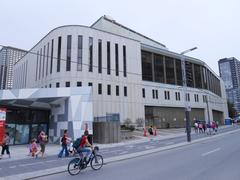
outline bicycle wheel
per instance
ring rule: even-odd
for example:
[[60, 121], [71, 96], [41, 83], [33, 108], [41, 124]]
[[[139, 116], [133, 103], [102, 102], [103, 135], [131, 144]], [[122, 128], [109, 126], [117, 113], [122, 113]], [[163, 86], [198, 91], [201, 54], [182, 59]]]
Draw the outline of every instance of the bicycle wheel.
[[80, 163], [80, 158], [75, 158], [71, 160], [68, 165], [68, 173], [71, 175], [75, 175], [79, 174], [81, 170], [81, 165], [80, 167], [81, 161]]
[[91, 165], [92, 169], [97, 170], [99, 170], [103, 165], [103, 157], [100, 155], [96, 155], [92, 158], [94, 159], [91, 159]]

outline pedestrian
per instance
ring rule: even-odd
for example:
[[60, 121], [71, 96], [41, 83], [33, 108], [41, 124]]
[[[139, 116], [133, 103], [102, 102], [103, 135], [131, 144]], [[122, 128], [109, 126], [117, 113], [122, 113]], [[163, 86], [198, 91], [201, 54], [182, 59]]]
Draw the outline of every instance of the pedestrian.
[[35, 138], [31, 140], [30, 148], [31, 156], [34, 157], [36, 156], [38, 149], [37, 150], [37, 145], [36, 141], [37, 141]]
[[67, 147], [67, 143], [70, 141], [68, 137], [67, 130], [64, 130], [64, 133], [62, 138], [61, 139], [61, 144], [62, 148], [59, 154], [58, 155], [59, 158], [61, 158], [63, 154], [63, 151], [65, 153], [65, 157], [68, 157], [69, 155], [68, 148]]
[[198, 123], [196, 121], [194, 124], [195, 133], [198, 133]]
[[148, 130], [149, 134], [152, 135], [153, 135], [153, 127], [151, 125]]
[[202, 123], [200, 123], [198, 124], [199, 132], [199, 133], [203, 133], [203, 127]]
[[205, 134], [206, 131], [206, 123], [204, 121], [203, 126], [203, 130]]
[[39, 152], [36, 153], [36, 158], [37, 158], [39, 153], [41, 153], [43, 158], [43, 156], [44, 156], [46, 144], [47, 142], [47, 136], [44, 131], [41, 131], [39, 135], [38, 136], [38, 140], [40, 147], [41, 148]]
[[6, 132], [2, 143], [2, 150], [0, 158], [1, 159], [4, 154], [5, 150], [6, 150], [6, 154], [7, 153], [10, 159], [10, 153], [9, 149], [10, 139], [9, 134], [10, 133]]

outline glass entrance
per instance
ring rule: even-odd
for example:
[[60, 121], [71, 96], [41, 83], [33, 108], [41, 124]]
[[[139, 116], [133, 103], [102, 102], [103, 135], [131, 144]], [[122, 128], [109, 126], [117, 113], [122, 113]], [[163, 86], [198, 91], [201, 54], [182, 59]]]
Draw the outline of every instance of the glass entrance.
[[40, 131], [42, 130], [46, 133], [48, 134], [48, 129], [49, 117], [50, 111], [46, 110], [35, 109], [19, 107], [14, 107], [10, 106], [12, 107], [4, 107], [7, 108], [6, 123], [6, 132], [9, 132], [10, 138], [10, 144], [28, 144], [32, 138], [37, 138]]
[[18, 124], [16, 125], [15, 138], [15, 144], [25, 144], [29, 143], [29, 125], [24, 125]]

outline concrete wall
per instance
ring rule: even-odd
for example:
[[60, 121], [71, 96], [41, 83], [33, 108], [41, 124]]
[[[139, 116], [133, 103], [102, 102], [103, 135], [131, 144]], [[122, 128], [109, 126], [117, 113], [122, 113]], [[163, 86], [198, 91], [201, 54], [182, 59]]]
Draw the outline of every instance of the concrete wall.
[[108, 143], [116, 143], [120, 142], [121, 138], [120, 129], [120, 122], [116, 121], [112, 121], [108, 122], [93, 122], [93, 141], [97, 143], [107, 144]]

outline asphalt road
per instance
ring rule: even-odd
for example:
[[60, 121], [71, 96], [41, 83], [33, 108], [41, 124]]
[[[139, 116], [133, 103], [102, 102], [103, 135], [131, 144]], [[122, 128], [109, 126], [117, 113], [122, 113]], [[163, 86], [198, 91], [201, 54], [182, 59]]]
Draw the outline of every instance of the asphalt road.
[[112, 179], [117, 180], [148, 180], [153, 179], [176, 180], [240, 180], [240, 174], [239, 166], [240, 158], [240, 132], [239, 131], [227, 135], [210, 139], [204, 142], [165, 151], [123, 161], [111, 163], [104, 166], [99, 171], [95, 171], [89, 168], [83, 171], [78, 176], [70, 176], [67, 172], [49, 176], [40, 178], [38, 178], [39, 180], [54, 179], [72, 179], [99, 180], [108, 180]]
[[[23, 159], [19, 160], [2, 162], [0, 160], [0, 177], [1, 177], [20, 174], [24, 173], [31, 172], [48, 169], [63, 166], [67, 166], [68, 163], [72, 157], [68, 158], [64, 158], [60, 159], [55, 156], [49, 156], [43, 159], [41, 158], [35, 159]], [[134, 144], [130, 144], [116, 147], [108, 148], [100, 150], [100, 154], [103, 155], [104, 158], [113, 157], [121, 155], [129, 154], [146, 150], [162, 147], [179, 143], [184, 142], [186, 142], [186, 136], [180, 136], [182, 137], [171, 138], [173, 139], [157, 140], [153, 140], [151, 141]], [[197, 134], [193, 133], [192, 136], [192, 140], [202, 138], [208, 136], [205, 134]], [[233, 130], [238, 128], [240, 127], [231, 127], [224, 129], [220, 129], [218, 133], [220, 134], [224, 132]], [[58, 153], [57, 151], [56, 154]]]

